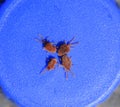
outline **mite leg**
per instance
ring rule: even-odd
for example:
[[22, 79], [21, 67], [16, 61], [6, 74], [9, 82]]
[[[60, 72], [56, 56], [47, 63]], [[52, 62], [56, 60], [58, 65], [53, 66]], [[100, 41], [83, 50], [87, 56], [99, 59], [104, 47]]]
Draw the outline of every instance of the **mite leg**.
[[65, 73], [66, 77], [66, 80], [68, 80], [68, 72]]
[[43, 36], [40, 34], [37, 35], [41, 38], [40, 39], [36, 38], [34, 39], [38, 42], [42, 42], [42, 40], [44, 40]]
[[41, 41], [37, 38], [35, 38], [35, 41], [39, 42]]
[[79, 42], [73, 42], [72, 44], [72, 42], [75, 38], [74, 36], [67, 44], [70, 46], [72, 46], [76, 44], [79, 44]]
[[76, 38], [74, 37], [68, 42], [68, 44], [72, 44], [70, 43]]
[[46, 68], [44, 69], [40, 72], [40, 74], [44, 74], [47, 70]]
[[79, 42], [74, 42], [69, 45], [72, 46], [76, 44], [79, 44]]

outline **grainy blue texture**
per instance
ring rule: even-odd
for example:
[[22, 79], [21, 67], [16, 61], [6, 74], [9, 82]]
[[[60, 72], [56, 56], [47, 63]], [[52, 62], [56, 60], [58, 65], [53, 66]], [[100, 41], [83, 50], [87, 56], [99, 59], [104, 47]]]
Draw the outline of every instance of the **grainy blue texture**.
[[[120, 41], [120, 15], [116, 6], [114, 2], [109, 0], [71, 0], [28, 0], [14, 0], [6, 9], [2, 16], [0, 20], [0, 82], [6, 94], [14, 100], [19, 104], [24, 107], [84, 107], [88, 106], [89, 107], [94, 106], [101, 101], [110, 94], [117, 85], [120, 79], [120, 60], [119, 62], [120, 54], [120, 47], [119, 49]], [[72, 56], [72, 61], [74, 65], [72, 66], [72, 70], [76, 76], [74, 79], [69, 73], [69, 80], [67, 81], [65, 80], [63, 68], [58, 67], [54, 70], [43, 75], [39, 75], [40, 70], [42, 69], [45, 64], [45, 59], [49, 54], [42, 50], [41, 44], [37, 43], [34, 39], [39, 35], [37, 34], [41, 34], [45, 37], [48, 36], [50, 40], [56, 43], [62, 40], [69, 41], [74, 35], [76, 38], [75, 40], [80, 42], [79, 44], [74, 46], [68, 56]]]

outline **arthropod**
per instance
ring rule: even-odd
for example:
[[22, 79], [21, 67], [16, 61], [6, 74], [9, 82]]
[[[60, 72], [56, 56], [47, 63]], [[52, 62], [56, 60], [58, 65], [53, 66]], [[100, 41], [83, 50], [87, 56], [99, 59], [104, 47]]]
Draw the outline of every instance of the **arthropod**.
[[56, 66], [57, 62], [56, 58], [47, 58], [47, 61], [48, 59], [46, 66], [44, 67], [46, 68], [42, 70], [41, 73], [43, 73], [47, 71], [50, 71], [55, 69], [55, 64]]
[[60, 57], [60, 62], [64, 69], [65, 69], [66, 79], [67, 81], [68, 77], [68, 72], [72, 73], [73, 77], [74, 75], [74, 74], [71, 70], [71, 66], [73, 65], [72, 62], [71, 57], [68, 57], [67, 54], [64, 55]]
[[58, 55], [58, 56], [62, 56], [70, 52], [71, 46], [75, 45], [73, 44], [78, 44], [80, 42], [73, 42], [72, 44], [72, 40], [73, 41], [75, 37], [73, 37], [69, 42], [65, 43], [65, 42], [59, 46], [58, 47], [57, 51]]
[[44, 49], [49, 52], [54, 53], [57, 51], [56, 47], [53, 43], [48, 40], [46, 39], [48, 38], [44, 38], [40, 35], [39, 34], [40, 38], [41, 39], [36, 39], [37, 41], [42, 42], [43, 48]]

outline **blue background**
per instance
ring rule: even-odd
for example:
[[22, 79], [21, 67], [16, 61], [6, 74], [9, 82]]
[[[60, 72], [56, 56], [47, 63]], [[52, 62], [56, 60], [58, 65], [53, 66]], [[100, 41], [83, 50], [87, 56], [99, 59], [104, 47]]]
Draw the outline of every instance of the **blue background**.
[[[94, 106], [98, 103], [102, 101], [107, 96], [111, 93], [118, 84], [120, 80], [120, 60], [119, 62], [120, 55], [119, 50], [120, 52], [120, 15], [118, 10], [115, 4], [112, 0], [94, 0], [90, 1], [86, 0], [41, 0], [37, 1], [31, 0], [18, 0], [4, 4], [3, 9], [1, 9], [2, 12], [0, 20], [0, 84], [7, 95], [20, 105], [26, 107], [77, 107]], [[69, 73], [69, 78], [67, 82], [64, 76], [64, 69], [57, 66], [56, 69], [50, 72], [46, 72], [43, 76], [38, 74], [45, 65], [45, 61], [47, 56], [52, 55], [43, 51], [41, 44], [38, 43], [34, 40], [39, 34], [50, 37], [48, 39], [57, 44], [61, 40], [69, 41], [75, 35], [75, 41], [79, 41], [80, 43], [74, 46], [74, 47], [69, 54], [72, 58], [73, 65], [71, 69], [75, 74], [75, 79]], [[57, 54], [53, 54], [53, 56], [57, 57]]]

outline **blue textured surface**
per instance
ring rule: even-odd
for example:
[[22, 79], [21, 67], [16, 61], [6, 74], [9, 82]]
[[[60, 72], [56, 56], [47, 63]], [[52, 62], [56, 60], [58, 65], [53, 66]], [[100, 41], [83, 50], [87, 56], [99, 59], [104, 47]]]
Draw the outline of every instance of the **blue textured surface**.
[[[114, 2], [109, 0], [69, 0], [35, 0], [15, 0], [8, 5], [6, 2], [6, 9], [4, 12], [2, 9], [2, 16], [0, 19], [0, 83], [5, 93], [16, 102], [20, 105], [24, 107], [83, 107], [87, 106], [90, 107], [94, 106], [105, 99], [114, 89], [117, 86], [120, 79], [120, 60], [120, 47], [119, 49], [120, 41], [120, 15], [116, 6]], [[37, 37], [38, 33], [39, 33], [46, 37], [47, 36], [55, 43], [64, 40], [68, 41], [74, 36], [76, 37], [76, 41], [80, 41], [80, 44], [74, 46], [69, 55], [72, 56], [72, 61], [74, 65], [72, 66], [72, 70], [76, 76], [74, 79], [69, 73], [69, 77], [68, 81], [65, 80], [63, 68], [57, 67], [54, 71], [48, 72], [43, 75], [39, 75], [40, 70], [42, 69], [45, 64], [45, 60], [48, 55], [51, 55], [42, 50], [41, 44], [38, 43], [33, 39]], [[56, 57], [56, 54], [52, 55]]]

